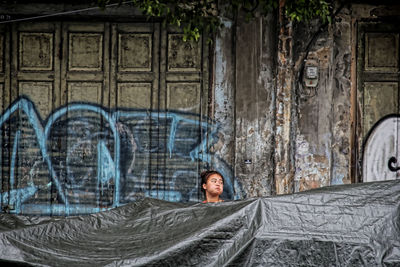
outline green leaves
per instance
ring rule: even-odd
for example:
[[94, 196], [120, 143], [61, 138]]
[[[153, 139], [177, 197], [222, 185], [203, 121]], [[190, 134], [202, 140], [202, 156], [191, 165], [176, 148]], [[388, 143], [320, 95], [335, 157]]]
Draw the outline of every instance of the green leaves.
[[285, 6], [285, 10], [286, 16], [292, 20], [297, 21], [303, 21], [307, 22], [313, 19], [320, 18], [324, 24], [327, 20], [331, 24], [331, 19], [330, 15], [331, 11], [331, 3], [326, 0], [286, 0]]
[[[162, 19], [164, 24], [174, 25], [183, 29], [183, 41], [199, 41], [201, 33], [208, 33], [210, 37], [217, 32], [222, 27], [221, 17], [236, 18], [239, 13], [243, 13], [247, 22], [251, 20], [259, 13], [264, 17], [279, 6], [279, 0], [180, 0], [131, 0], [135, 6], [139, 8], [146, 17], [157, 17]], [[332, 0], [286, 0], [284, 5], [286, 15], [290, 20], [307, 22], [313, 19], [320, 18], [324, 24], [327, 20], [331, 24], [331, 19], [330, 15], [331, 11]], [[97, 0], [100, 7], [105, 8], [110, 4], [112, 0]], [[114, 0], [113, 3], [117, 2], [121, 3], [122, 0]]]
[[[133, 4], [140, 9], [145, 16], [150, 17], [157, 17], [162, 18], [164, 23], [177, 26], [183, 28], [184, 37], [183, 38], [185, 41], [190, 40], [198, 41], [200, 37], [201, 32], [207, 31], [213, 33], [215, 33], [220, 26], [219, 17], [218, 19], [219, 13], [217, 7], [217, 0], [211, 0], [191, 1], [179, 0], [175, 1], [171, 0], [132, 0]], [[98, 0], [102, 2], [107, 0]]]

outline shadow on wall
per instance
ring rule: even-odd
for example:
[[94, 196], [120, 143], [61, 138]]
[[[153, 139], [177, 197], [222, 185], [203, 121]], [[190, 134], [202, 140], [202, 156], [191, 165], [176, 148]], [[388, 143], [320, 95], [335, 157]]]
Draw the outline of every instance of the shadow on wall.
[[230, 168], [225, 162], [209, 152], [209, 148], [217, 142], [217, 125], [199, 115], [179, 112], [139, 110], [115, 110], [109, 111], [97, 105], [82, 103], [74, 103], [56, 110], [43, 122], [40, 118], [33, 103], [25, 97], [21, 97], [11, 105], [0, 118], [2, 151], [1, 160], [0, 204], [3, 211], [20, 214], [61, 215], [84, 214], [97, 212], [119, 206], [146, 197], [156, 198], [176, 202], [198, 202], [201, 198], [199, 174], [201, 170], [208, 168], [216, 169], [224, 175], [225, 181], [223, 198], [230, 200], [244, 198], [243, 193]]

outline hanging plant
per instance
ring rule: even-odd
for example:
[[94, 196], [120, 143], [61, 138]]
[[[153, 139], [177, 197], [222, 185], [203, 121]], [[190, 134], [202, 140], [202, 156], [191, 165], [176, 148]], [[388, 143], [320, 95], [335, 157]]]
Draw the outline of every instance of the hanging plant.
[[[235, 18], [239, 12], [244, 12], [245, 16], [248, 21], [255, 17], [257, 12], [265, 16], [271, 11], [277, 8], [280, 2], [279, 0], [202, 0], [195, 1], [189, 0], [131, 0], [130, 2], [135, 6], [141, 10], [144, 15], [148, 18], [154, 17], [162, 19], [163, 23], [177, 26], [183, 29], [184, 36], [183, 40], [199, 40], [201, 32], [215, 33], [222, 27], [221, 18], [226, 17]], [[330, 17], [332, 4], [331, 0], [287, 0], [282, 2], [287, 17], [291, 20], [298, 21], [309, 21], [316, 18], [320, 18], [323, 22], [330, 21]], [[98, 0], [98, 5], [104, 8], [111, 3], [119, 2], [114, 0]], [[127, 3], [120, 0], [119, 3]]]

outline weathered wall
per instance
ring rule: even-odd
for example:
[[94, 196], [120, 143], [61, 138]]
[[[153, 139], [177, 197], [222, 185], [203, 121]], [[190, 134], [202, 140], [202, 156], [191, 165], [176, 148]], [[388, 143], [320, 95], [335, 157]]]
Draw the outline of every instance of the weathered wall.
[[[211, 148], [213, 152], [226, 162], [230, 167], [234, 166], [235, 157], [234, 134], [234, 122], [235, 104], [234, 97], [235, 87], [234, 80], [235, 74], [234, 70], [235, 56], [233, 52], [234, 43], [233, 40], [233, 22], [229, 20], [223, 20], [224, 27], [216, 37], [215, 44], [213, 75], [213, 92], [210, 103], [212, 109], [211, 116], [214, 116], [215, 122], [219, 125], [218, 142]], [[243, 197], [237, 187], [235, 190], [240, 198]]]
[[235, 50], [236, 65], [235, 70], [236, 74], [235, 109], [235, 176], [241, 183], [244, 191], [251, 197], [267, 196], [272, 194], [275, 190], [274, 185], [274, 156], [275, 104], [275, 51], [276, 44], [275, 31], [275, 17], [271, 13], [266, 19], [257, 18], [248, 24], [243, 18], [239, 18], [236, 29]]
[[293, 128], [296, 116], [294, 101], [295, 97], [294, 86], [294, 72], [293, 68], [294, 64], [293, 53], [293, 23], [288, 21], [284, 14], [283, 5], [284, 1], [280, 1], [278, 16], [278, 28], [277, 63], [277, 77], [276, 88], [277, 94], [276, 107], [275, 158], [275, 185], [277, 194], [289, 193], [293, 192], [293, 177], [295, 170], [293, 150], [294, 151]]
[[[296, 81], [297, 106], [298, 118], [295, 136], [296, 141], [295, 158], [296, 162], [295, 191], [300, 191], [333, 184], [350, 183], [349, 169], [350, 141], [350, 94], [351, 24], [350, 11], [344, 7], [334, 19], [333, 23], [322, 28], [320, 23], [313, 25], [297, 25], [293, 37], [295, 41]], [[303, 83], [304, 67], [305, 61], [315, 60], [319, 69], [319, 80], [316, 88], [307, 88]]]
[[[272, 14], [266, 18], [257, 18], [250, 22], [245, 22], [245, 18], [239, 17], [235, 22], [227, 20], [223, 22], [225, 26], [217, 37], [215, 44], [214, 87], [215, 119], [220, 126], [219, 141], [214, 147], [216, 154], [227, 162], [232, 168], [235, 179], [235, 193], [242, 192], [238, 197], [250, 197], [265, 196], [273, 194], [275, 190], [274, 181], [274, 166], [275, 106], [275, 53], [276, 49], [275, 16]], [[236, 190], [241, 187], [241, 191]]]
[[[236, 145], [235, 150], [235, 175], [241, 183], [245, 192], [252, 196], [289, 193], [334, 184], [350, 183], [349, 164], [350, 160], [351, 114], [350, 82], [351, 50], [351, 17], [349, 8], [343, 7], [330, 25], [321, 28], [322, 24], [319, 20], [308, 24], [289, 22], [280, 9], [276, 19], [269, 18], [267, 23], [256, 20], [248, 24], [238, 21], [235, 41], [236, 49], [235, 128]], [[306, 88], [303, 84], [303, 76], [305, 60], [315, 60], [319, 68], [319, 82], [316, 88]]]

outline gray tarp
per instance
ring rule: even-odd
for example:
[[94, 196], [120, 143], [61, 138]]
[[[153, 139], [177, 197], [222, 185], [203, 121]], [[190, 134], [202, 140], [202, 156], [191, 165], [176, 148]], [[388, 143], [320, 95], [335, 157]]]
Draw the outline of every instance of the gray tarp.
[[220, 266], [224, 265], [233, 266], [400, 266], [400, 230], [399, 226], [400, 180], [330, 187], [296, 194], [211, 204], [191, 204], [173, 203], [152, 199], [145, 199], [105, 212], [89, 215], [60, 218], [21, 216], [6, 214], [0, 214], [0, 250], [1, 260], [48, 266], [121, 266], [151, 265], [162, 266]]

